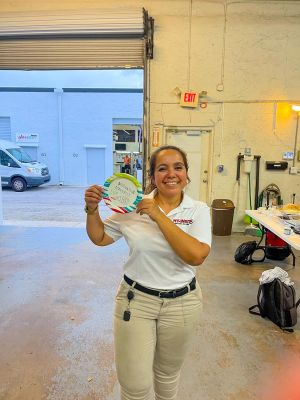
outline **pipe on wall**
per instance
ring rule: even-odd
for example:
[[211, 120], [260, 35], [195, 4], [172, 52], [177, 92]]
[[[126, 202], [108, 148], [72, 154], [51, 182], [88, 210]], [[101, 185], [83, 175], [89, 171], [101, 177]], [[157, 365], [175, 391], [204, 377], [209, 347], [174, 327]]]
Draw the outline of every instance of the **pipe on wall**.
[[[255, 198], [254, 209], [256, 209], [258, 208], [259, 180], [260, 166], [260, 162], [261, 156], [259, 155], [254, 155], [254, 159], [256, 162], [256, 170], [255, 189]], [[240, 179], [240, 172], [241, 160], [244, 159], [244, 155], [243, 155], [240, 153], [237, 158], [237, 168], [236, 179], [239, 183]]]
[[59, 147], [59, 185], [64, 185], [64, 177], [65, 173], [64, 168], [64, 162], [63, 141], [63, 132], [62, 111], [62, 100], [63, 90], [61, 89], [54, 89], [55, 93], [57, 93], [57, 98], [58, 118], [58, 127]]

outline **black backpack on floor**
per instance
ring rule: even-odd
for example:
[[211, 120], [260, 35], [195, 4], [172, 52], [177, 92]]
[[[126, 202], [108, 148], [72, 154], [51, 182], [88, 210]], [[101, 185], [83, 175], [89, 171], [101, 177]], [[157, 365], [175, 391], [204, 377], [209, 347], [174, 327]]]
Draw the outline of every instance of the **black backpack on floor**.
[[[264, 247], [259, 246], [260, 241], [258, 244], [256, 241], [247, 241], [249, 242], [245, 242], [238, 246], [238, 247], [235, 252], [234, 258], [236, 262], [243, 264], [250, 264], [255, 261], [258, 262], [263, 262], [265, 258], [265, 256]], [[263, 252], [263, 257], [260, 259], [253, 259], [252, 257], [254, 253], [257, 250], [262, 250]]]
[[[257, 304], [249, 308], [249, 312], [252, 314], [259, 315], [264, 318], [267, 317], [278, 326], [285, 331], [293, 332], [292, 326], [296, 325], [297, 321], [297, 308], [300, 303], [300, 299], [296, 302], [296, 295], [294, 287], [285, 284], [280, 279], [276, 278], [272, 282], [263, 284], [259, 286], [257, 297]], [[257, 307], [259, 312], [252, 311]]]

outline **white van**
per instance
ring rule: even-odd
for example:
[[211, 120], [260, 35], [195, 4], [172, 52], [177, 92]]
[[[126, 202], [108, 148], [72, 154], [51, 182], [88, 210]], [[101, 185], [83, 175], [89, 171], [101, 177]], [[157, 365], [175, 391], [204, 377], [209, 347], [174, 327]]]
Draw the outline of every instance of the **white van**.
[[51, 177], [47, 166], [36, 161], [32, 160], [31, 156], [21, 147], [15, 143], [10, 141], [0, 140], [0, 169], [1, 183], [3, 187], [7, 186], [18, 192], [24, 191], [28, 187], [38, 186], [50, 181]]

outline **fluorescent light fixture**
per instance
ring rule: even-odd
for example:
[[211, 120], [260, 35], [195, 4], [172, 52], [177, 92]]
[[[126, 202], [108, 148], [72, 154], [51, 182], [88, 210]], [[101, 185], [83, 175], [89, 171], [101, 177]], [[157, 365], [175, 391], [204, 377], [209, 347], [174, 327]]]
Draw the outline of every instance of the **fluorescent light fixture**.
[[292, 105], [292, 110], [297, 111], [295, 112], [300, 112], [300, 105]]
[[[300, 105], [298, 104], [296, 105], [292, 105], [292, 110], [296, 111], [297, 113], [296, 128], [295, 137], [294, 148], [293, 163], [293, 167], [295, 167], [296, 154], [297, 146], [298, 128], [299, 123], [300, 111]], [[291, 171], [290, 173], [292, 173]]]

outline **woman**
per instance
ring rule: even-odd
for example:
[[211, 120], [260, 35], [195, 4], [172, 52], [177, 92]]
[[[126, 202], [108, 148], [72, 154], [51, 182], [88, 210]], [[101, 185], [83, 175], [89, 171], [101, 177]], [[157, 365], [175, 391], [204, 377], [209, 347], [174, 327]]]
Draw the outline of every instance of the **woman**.
[[162, 146], [151, 155], [149, 175], [151, 192], [142, 199], [135, 212], [124, 214], [114, 214], [102, 222], [98, 212], [98, 204], [102, 197], [102, 187], [95, 185], [88, 188], [85, 194], [87, 217], [87, 233], [92, 242], [100, 246], [110, 245], [123, 236], [130, 247], [129, 257], [124, 266], [124, 278], [119, 287], [116, 297], [114, 316], [115, 359], [122, 400], [147, 400], [153, 383], [156, 400], [170, 400], [176, 398], [180, 371], [191, 338], [199, 318], [202, 305], [200, 289], [195, 279], [196, 266], [201, 265], [209, 253], [211, 241], [210, 215], [209, 209], [205, 203], [193, 200], [183, 192], [189, 181], [187, 155], [180, 149], [174, 146]]

